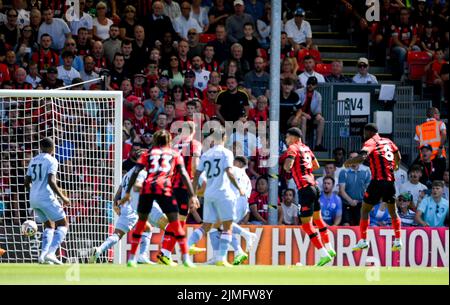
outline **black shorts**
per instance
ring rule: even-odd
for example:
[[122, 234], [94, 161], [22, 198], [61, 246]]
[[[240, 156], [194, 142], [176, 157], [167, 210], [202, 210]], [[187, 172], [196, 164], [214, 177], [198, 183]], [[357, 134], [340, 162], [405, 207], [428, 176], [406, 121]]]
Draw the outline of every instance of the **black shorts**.
[[376, 205], [380, 203], [380, 202], [384, 202], [390, 204], [395, 204], [395, 196], [396, 192], [395, 185], [393, 181], [378, 180], [372, 180], [369, 185], [364, 195], [364, 202], [371, 205]]
[[309, 217], [313, 216], [313, 213], [321, 210], [319, 199], [320, 197], [320, 190], [315, 186], [308, 186], [298, 190], [298, 201], [300, 206], [299, 215], [301, 217]]
[[176, 200], [178, 204], [179, 212], [179, 214], [183, 216], [187, 216], [189, 211], [189, 192], [186, 190], [181, 188], [177, 188], [173, 190], [173, 195]]
[[137, 212], [143, 214], [150, 214], [151, 210], [153, 206], [153, 201], [157, 202], [161, 209], [166, 215], [170, 213], [178, 212], [178, 206], [176, 201], [171, 195], [170, 197], [162, 195], [150, 194], [141, 194], [139, 197], [139, 201], [137, 209]]

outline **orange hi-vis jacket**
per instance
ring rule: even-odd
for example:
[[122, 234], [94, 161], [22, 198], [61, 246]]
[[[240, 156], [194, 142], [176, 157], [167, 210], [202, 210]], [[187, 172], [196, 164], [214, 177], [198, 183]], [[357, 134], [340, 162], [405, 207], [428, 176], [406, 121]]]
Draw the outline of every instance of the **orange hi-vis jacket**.
[[[433, 159], [437, 156], [439, 148], [441, 144], [441, 136], [440, 132], [441, 124], [445, 124], [441, 121], [438, 121], [433, 119], [416, 126], [416, 134], [419, 139], [419, 148], [423, 145], [427, 144], [431, 145], [433, 149], [433, 153], [431, 159]], [[446, 158], [446, 153], [444, 147], [442, 151], [442, 156]]]

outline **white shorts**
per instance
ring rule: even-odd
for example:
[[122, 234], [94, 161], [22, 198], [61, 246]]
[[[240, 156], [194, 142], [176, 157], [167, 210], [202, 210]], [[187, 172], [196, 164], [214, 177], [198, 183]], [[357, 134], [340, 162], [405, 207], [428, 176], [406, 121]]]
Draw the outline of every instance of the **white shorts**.
[[158, 228], [160, 219], [165, 215], [162, 211], [160, 207], [156, 201], [153, 201], [153, 205], [151, 211], [149, 215], [149, 221], [153, 226]]
[[59, 201], [55, 198], [50, 198], [46, 200], [32, 201], [30, 199], [30, 205], [33, 209], [41, 222], [43, 223], [50, 220], [50, 221], [55, 222], [63, 219], [67, 216], [62, 206]]
[[136, 224], [138, 220], [138, 215], [136, 211], [132, 208], [130, 204], [125, 204], [127, 205], [122, 206], [120, 215], [116, 223], [115, 228], [120, 230], [126, 233], [132, 230], [133, 228]]
[[224, 221], [232, 221], [235, 217], [235, 200], [227, 198], [213, 198], [205, 198], [204, 202], [203, 219], [204, 222], [213, 224], [219, 221], [223, 222]]
[[249, 211], [249, 206], [247, 198], [240, 196], [237, 200], [235, 207], [235, 217], [233, 220], [233, 222], [238, 223], [243, 219], [250, 210]]
[[[118, 219], [115, 227], [120, 230], [126, 233], [132, 230], [136, 224], [139, 218], [137, 212], [129, 204], [121, 207], [121, 214]], [[149, 222], [155, 227], [159, 227], [158, 223], [160, 219], [164, 214], [158, 204], [154, 200], [153, 204], [152, 209], [148, 218]]]

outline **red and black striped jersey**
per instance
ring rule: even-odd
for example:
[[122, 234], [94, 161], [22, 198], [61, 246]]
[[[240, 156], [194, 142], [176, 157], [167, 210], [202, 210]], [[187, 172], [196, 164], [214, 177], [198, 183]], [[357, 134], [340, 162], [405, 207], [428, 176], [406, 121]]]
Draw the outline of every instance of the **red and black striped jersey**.
[[394, 171], [395, 165], [395, 161], [394, 154], [398, 151], [398, 147], [388, 138], [382, 138], [377, 134], [371, 138], [364, 143], [362, 150], [367, 152], [369, 160], [372, 180], [376, 180], [395, 181]]
[[[186, 169], [191, 180], [193, 179], [192, 162], [193, 157], [200, 157], [201, 155], [202, 146], [200, 142], [194, 139], [187, 141], [181, 141], [178, 143], [174, 144], [173, 148], [180, 153], [183, 158]], [[187, 189], [182, 180], [181, 174], [179, 170], [177, 170], [174, 176], [173, 183], [174, 188], [180, 188]]]
[[299, 142], [289, 146], [287, 150], [282, 158], [290, 158], [294, 159], [294, 164], [291, 169], [291, 173], [294, 180], [299, 190], [306, 187], [311, 186], [315, 186], [316, 182], [312, 172], [313, 172], [313, 161], [316, 159], [313, 153], [309, 147], [301, 142]]
[[173, 176], [177, 167], [184, 166], [184, 161], [180, 154], [176, 151], [169, 147], [153, 147], [150, 151], [143, 153], [137, 163], [143, 165], [148, 173], [140, 194], [152, 194], [157, 195], [172, 196], [172, 192], [173, 188], [172, 184]]
[[47, 69], [50, 67], [55, 67], [59, 66], [59, 58], [58, 54], [54, 51], [50, 49], [46, 51], [45, 50], [40, 48], [38, 51], [32, 54], [32, 60], [37, 63], [38, 67], [38, 71], [42, 74], [47, 73]]

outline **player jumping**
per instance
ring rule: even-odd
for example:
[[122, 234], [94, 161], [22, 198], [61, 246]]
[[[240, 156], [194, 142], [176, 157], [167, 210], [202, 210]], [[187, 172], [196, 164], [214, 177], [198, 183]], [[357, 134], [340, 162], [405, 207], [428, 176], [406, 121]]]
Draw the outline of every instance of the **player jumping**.
[[153, 201], [156, 201], [167, 216], [169, 220], [169, 224], [166, 229], [164, 240], [162, 245], [161, 252], [158, 256], [160, 262], [167, 265], [176, 265], [168, 256], [174, 248], [177, 241], [180, 246], [183, 258], [183, 264], [187, 267], [196, 267], [189, 258], [188, 247], [186, 240], [185, 233], [178, 218], [178, 207], [177, 203], [173, 197], [172, 184], [171, 183], [175, 168], [180, 171], [183, 181], [187, 186], [190, 198], [189, 203], [191, 208], [198, 207], [199, 203], [192, 186], [185, 168], [183, 159], [180, 154], [170, 147], [172, 138], [169, 132], [165, 130], [159, 130], [154, 135], [153, 142], [153, 146], [151, 150], [142, 154], [138, 161], [134, 172], [130, 179], [125, 195], [121, 201], [122, 204], [130, 200], [130, 192], [140, 171], [145, 168], [148, 174], [142, 188], [137, 209], [139, 218], [133, 234], [133, 239], [128, 266], [132, 267], [136, 267], [136, 254], [138, 245], [147, 223], [147, 219], [153, 205]]
[[[116, 193], [114, 201], [114, 209], [119, 216], [115, 226], [115, 230], [113, 234], [106, 239], [99, 247], [92, 248], [89, 263], [95, 263], [102, 253], [103, 253], [119, 242], [119, 240], [131, 230], [136, 224], [138, 220], [138, 216], [136, 212], [139, 198], [139, 193], [142, 188], [142, 185], [147, 175], [147, 171], [141, 170], [139, 173], [134, 186], [132, 189], [130, 203], [120, 204], [120, 200], [125, 194], [131, 176], [134, 172], [134, 166], [123, 178], [121, 184]], [[139, 256], [136, 263], [143, 264], [155, 264], [149, 260], [148, 254], [152, 233], [151, 225], [147, 222], [144, 233], [142, 235], [143, 237], [140, 242]], [[167, 222], [167, 218], [160, 210], [156, 203], [154, 203], [150, 215], [150, 219], [154, 219], [157, 218], [157, 224], [162, 229], [164, 229]], [[144, 151], [145, 150], [139, 150], [131, 161], [136, 162]]]
[[51, 138], [47, 137], [41, 140], [40, 145], [41, 153], [32, 159], [29, 165], [25, 179], [25, 188], [30, 190], [30, 205], [44, 225], [45, 229], [43, 233], [41, 253], [37, 261], [41, 264], [48, 262], [60, 265], [64, 264], [57, 258], [55, 253], [65, 238], [68, 230], [69, 225], [63, 207], [55, 196], [60, 197], [64, 205], [70, 204], [70, 200], [62, 192], [57, 185], [56, 176], [58, 168], [58, 161], [54, 158], [55, 146]]
[[[282, 157], [284, 164], [283, 168], [287, 173], [291, 173], [296, 185], [298, 189], [299, 203], [301, 205], [300, 216], [302, 229], [308, 234], [314, 246], [319, 250], [320, 260], [316, 266], [323, 266], [330, 262], [336, 253], [329, 243], [328, 227], [321, 217], [321, 208], [319, 200], [320, 195], [320, 191], [317, 186], [312, 172], [320, 167], [318, 162], [310, 148], [301, 142], [302, 133], [299, 128], [293, 127], [287, 131], [286, 138], [286, 142], [288, 149]], [[320, 238], [313, 225], [313, 220], [319, 230]]]
[[370, 223], [369, 214], [373, 208], [373, 206], [379, 204], [381, 200], [386, 203], [392, 220], [392, 224], [395, 234], [395, 239], [392, 247], [392, 251], [400, 251], [402, 248], [402, 243], [400, 238], [401, 226], [401, 221], [397, 213], [395, 202], [395, 196], [396, 192], [394, 183], [395, 179], [394, 175], [394, 171], [398, 169], [401, 160], [401, 156], [397, 146], [389, 139], [380, 137], [378, 133], [378, 129], [376, 125], [371, 123], [364, 126], [364, 138], [365, 142], [358, 156], [348, 160], [343, 164], [346, 167], [364, 162], [368, 158], [369, 160], [372, 179], [365, 193], [361, 210], [361, 217], [360, 224], [361, 238], [352, 251], [357, 251], [370, 248], [367, 242], [367, 229]]
[[228, 267], [232, 266], [226, 259], [228, 248], [232, 240], [232, 224], [235, 213], [235, 206], [236, 196], [231, 186], [234, 185], [239, 191], [240, 196], [245, 196], [245, 192], [241, 188], [232, 172], [233, 162], [233, 153], [224, 147], [226, 133], [223, 127], [219, 126], [208, 138], [212, 139], [214, 146], [205, 153], [202, 156], [194, 178], [194, 190], [197, 191], [199, 178], [202, 172], [205, 171], [207, 180], [206, 185], [203, 216], [204, 223], [201, 230], [193, 231], [197, 236], [196, 240], [200, 240], [203, 234], [205, 234], [211, 229], [214, 224], [223, 225], [223, 230], [220, 236], [219, 247], [219, 251], [215, 265]]

